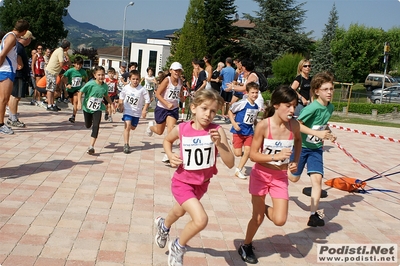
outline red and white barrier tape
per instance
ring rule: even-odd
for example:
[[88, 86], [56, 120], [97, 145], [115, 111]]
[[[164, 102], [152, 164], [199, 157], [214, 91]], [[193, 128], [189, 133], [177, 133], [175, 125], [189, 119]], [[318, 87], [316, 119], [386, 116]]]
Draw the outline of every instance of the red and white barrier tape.
[[338, 143], [336, 141], [332, 142], [349, 157], [355, 162], [362, 166], [364, 168], [379, 176], [383, 177], [389, 180], [398, 184], [400, 184], [400, 183], [389, 178], [382, 174], [371, 168], [367, 165], [363, 163], [359, 160], [356, 158], [351, 154], [344, 148]]
[[374, 137], [380, 139], [387, 140], [393, 142], [400, 143], [400, 140], [392, 138], [379, 135], [358, 130], [344, 127], [343, 126], [339, 126], [331, 124], [328, 124], [328, 126], [332, 128], [336, 128], [341, 130], [348, 131], [364, 135]]

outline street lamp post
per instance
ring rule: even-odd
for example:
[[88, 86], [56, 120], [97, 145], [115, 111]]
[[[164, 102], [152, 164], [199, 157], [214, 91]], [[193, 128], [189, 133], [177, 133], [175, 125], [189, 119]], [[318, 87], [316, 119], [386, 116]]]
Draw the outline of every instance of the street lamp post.
[[382, 104], [384, 90], [385, 86], [385, 82], [387, 67], [389, 58], [390, 48], [390, 44], [389, 42], [385, 42], [384, 47], [384, 63], [385, 65], [384, 70], [384, 74], [382, 80], [382, 85], [380, 99], [380, 104]]
[[124, 44], [125, 32], [126, 16], [126, 11], [129, 6], [133, 6], [134, 4], [134, 2], [131, 2], [125, 7], [124, 12], [124, 19], [123, 23], [122, 40], [122, 46], [121, 59], [121, 63], [124, 62]]

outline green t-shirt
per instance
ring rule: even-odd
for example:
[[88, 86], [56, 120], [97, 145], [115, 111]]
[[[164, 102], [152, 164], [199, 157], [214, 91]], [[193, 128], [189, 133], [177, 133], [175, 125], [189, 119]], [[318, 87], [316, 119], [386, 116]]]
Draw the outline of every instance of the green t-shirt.
[[[311, 104], [302, 109], [297, 121], [300, 121], [306, 126], [311, 129], [321, 131], [326, 129], [329, 120], [333, 112], [334, 108], [330, 102], [327, 106], [322, 105], [315, 99]], [[317, 149], [323, 146], [323, 141], [315, 136], [311, 135], [307, 135], [301, 132], [302, 140], [302, 147], [313, 149]]]
[[93, 113], [96, 111], [105, 111], [105, 106], [103, 103], [103, 97], [109, 96], [108, 95], [108, 87], [106, 83], [99, 85], [95, 80], [91, 80], [85, 84], [83, 88], [80, 89], [80, 93], [81, 92], [85, 94], [84, 99], [82, 106], [82, 108], [85, 112], [89, 113]]
[[82, 88], [82, 83], [85, 79], [86, 80], [87, 75], [85, 70], [83, 69], [78, 70], [74, 68], [69, 68], [64, 74], [64, 76], [68, 78], [68, 84], [71, 84], [71, 89], [68, 89], [69, 92], [73, 92], [77, 91]]

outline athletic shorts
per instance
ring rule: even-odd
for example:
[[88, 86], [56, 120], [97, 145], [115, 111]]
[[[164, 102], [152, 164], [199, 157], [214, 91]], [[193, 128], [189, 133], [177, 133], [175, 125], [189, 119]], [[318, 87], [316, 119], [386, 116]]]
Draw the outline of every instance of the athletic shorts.
[[[302, 173], [306, 164], [307, 164], [307, 174], [309, 175], [315, 173], [322, 174], [320, 175], [324, 176], [323, 161], [323, 152], [322, 147], [317, 149], [311, 149], [303, 147], [302, 148], [301, 153], [298, 165], [298, 169], [296, 173], [292, 173], [293, 176], [297, 177], [301, 176]], [[292, 153], [291, 160], [291, 162], [294, 158], [294, 155]]]
[[236, 98], [241, 99], [242, 99], [244, 94], [242, 93], [244, 92], [236, 92], [236, 90], [233, 94]]
[[179, 119], [179, 108], [176, 108], [172, 110], [161, 108], [163, 107], [156, 106], [155, 110], [154, 111], [154, 117], [157, 124], [163, 124], [166, 120], [167, 117], [170, 116], [177, 120]]
[[56, 88], [57, 83], [56, 85], [57, 76], [59, 75], [55, 74], [57, 75], [52, 74], [47, 71], [44, 72], [46, 72], [45, 77], [46, 75], [46, 90], [52, 92], [54, 92]]
[[235, 149], [239, 149], [243, 147], [244, 146], [251, 146], [252, 141], [253, 137], [253, 135], [249, 135], [233, 134], [233, 138], [232, 142], [233, 146]]
[[5, 81], [3, 80], [10, 79], [13, 83], [15, 79], [15, 73], [11, 72], [0, 72], [0, 81]]
[[278, 170], [270, 169], [261, 165], [257, 163], [253, 167], [250, 174], [249, 189], [249, 194], [257, 196], [262, 196], [270, 194], [271, 198], [284, 199], [289, 200], [288, 187], [288, 181], [287, 170]]
[[47, 93], [46, 88], [38, 87], [36, 85], [36, 89], [39, 93], [46, 94]]
[[125, 121], [131, 121], [131, 125], [134, 127], [137, 127], [139, 121], [139, 117], [135, 117], [130, 115], [124, 114], [123, 115], [122, 120]]
[[192, 198], [197, 198], [199, 201], [207, 191], [209, 186], [210, 180], [207, 181], [200, 185], [187, 184], [175, 178], [172, 178], [171, 187], [171, 191], [178, 204], [182, 205], [184, 202]]
[[25, 96], [28, 92], [28, 88], [29, 86], [28, 82], [21, 78], [16, 77], [13, 83], [13, 87], [11, 95], [16, 98], [25, 98]]
[[223, 90], [221, 90], [221, 96], [224, 100], [226, 103], [230, 103], [232, 99], [233, 93], [232, 91], [228, 92], [227, 92]]
[[79, 92], [79, 88], [78, 90], [74, 90], [74, 91], [67, 90], [68, 96], [71, 100], [73, 98], [75, 94]]

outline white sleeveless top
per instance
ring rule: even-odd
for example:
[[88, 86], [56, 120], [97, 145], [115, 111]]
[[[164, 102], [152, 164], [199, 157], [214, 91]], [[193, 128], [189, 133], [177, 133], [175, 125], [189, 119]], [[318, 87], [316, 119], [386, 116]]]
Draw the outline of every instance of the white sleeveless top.
[[[180, 93], [182, 85], [180, 78], [177, 86], [174, 86], [171, 81], [170, 76], [169, 76], [165, 78], [167, 78], [169, 82], [167, 87], [166, 89], [161, 96], [168, 102], [173, 104], [173, 106], [171, 109], [171, 110], [177, 108], [178, 108], [179, 102]], [[160, 101], [158, 101], [157, 104], [157, 106], [165, 109], [169, 109]]]
[[[3, 63], [0, 67], [0, 79], [1, 81], [6, 79], [7, 78], [11, 79], [10, 80], [14, 81], [16, 71], [17, 67], [17, 48], [16, 43], [15, 43], [14, 47], [9, 51]], [[3, 37], [2, 42], [0, 46], [0, 54], [4, 48], [4, 41], [9, 34], [13, 34], [17, 39], [16, 35], [13, 32], [9, 32]]]

